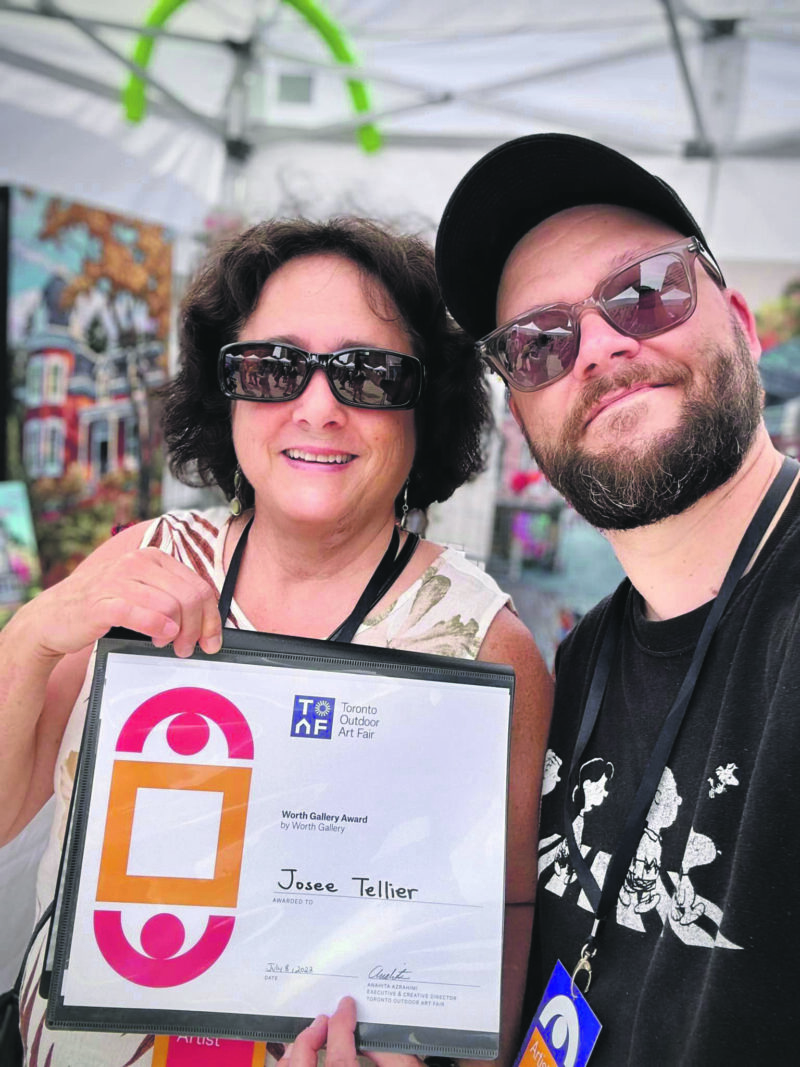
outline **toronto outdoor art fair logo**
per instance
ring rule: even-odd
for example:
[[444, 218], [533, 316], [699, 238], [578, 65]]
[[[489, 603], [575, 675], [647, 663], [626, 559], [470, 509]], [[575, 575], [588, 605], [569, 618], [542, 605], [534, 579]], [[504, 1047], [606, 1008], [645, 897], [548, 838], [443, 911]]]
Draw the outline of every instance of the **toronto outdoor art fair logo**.
[[318, 738], [331, 739], [334, 714], [335, 698], [319, 696], [295, 695], [291, 728], [290, 732], [291, 736], [301, 738]]

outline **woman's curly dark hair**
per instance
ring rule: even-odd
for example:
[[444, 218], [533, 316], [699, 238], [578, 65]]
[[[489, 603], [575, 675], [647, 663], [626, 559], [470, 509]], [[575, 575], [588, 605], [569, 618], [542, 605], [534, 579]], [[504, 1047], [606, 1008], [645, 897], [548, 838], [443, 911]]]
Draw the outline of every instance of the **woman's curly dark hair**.
[[[218, 245], [191, 282], [181, 304], [180, 331], [181, 366], [177, 376], [164, 387], [163, 426], [173, 474], [187, 484], [218, 485], [229, 500], [233, 495], [237, 461], [232, 442], [230, 401], [221, 393], [217, 375], [218, 352], [223, 345], [239, 339], [239, 332], [255, 308], [266, 280], [278, 267], [301, 255], [336, 254], [355, 263], [364, 275], [366, 295], [376, 313], [384, 317], [385, 293], [390, 297], [413, 344], [413, 353], [423, 360], [427, 376], [423, 397], [415, 409], [416, 453], [409, 480], [408, 507], [425, 509], [434, 501], [445, 501], [458, 487], [485, 467], [484, 445], [492, 417], [482, 367], [468, 338], [447, 315], [437, 284], [431, 247], [419, 237], [400, 234], [372, 220], [341, 216], [322, 223], [303, 219], [275, 220], [260, 223]], [[254, 501], [249, 484], [240, 495], [247, 506]], [[395, 513], [400, 514], [402, 500], [398, 497]]]

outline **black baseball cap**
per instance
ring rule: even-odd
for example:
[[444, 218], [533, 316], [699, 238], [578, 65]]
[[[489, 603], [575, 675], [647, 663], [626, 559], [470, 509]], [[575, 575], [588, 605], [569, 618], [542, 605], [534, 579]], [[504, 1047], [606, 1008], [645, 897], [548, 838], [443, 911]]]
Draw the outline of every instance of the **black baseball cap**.
[[496, 299], [502, 270], [513, 247], [533, 227], [562, 210], [579, 205], [605, 203], [635, 209], [664, 222], [683, 236], [697, 236], [707, 248], [707, 243], [694, 217], [669, 185], [622, 154], [597, 141], [571, 135], [548, 133], [522, 137], [500, 145], [477, 162], [459, 183], [445, 209], [436, 240], [436, 270], [444, 300], [452, 316], [475, 340], [484, 336], [496, 327]]

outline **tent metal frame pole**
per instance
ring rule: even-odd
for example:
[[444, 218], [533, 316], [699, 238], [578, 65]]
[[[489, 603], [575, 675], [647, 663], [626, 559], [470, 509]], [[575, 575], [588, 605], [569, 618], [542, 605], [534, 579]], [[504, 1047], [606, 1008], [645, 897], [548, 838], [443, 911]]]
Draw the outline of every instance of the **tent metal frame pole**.
[[673, 0], [661, 0], [665, 11], [673, 47], [682, 81], [687, 94], [695, 131], [695, 141], [687, 146], [687, 155], [712, 158], [715, 154], [715, 148], [707, 133], [693, 82], [689, 70], [673, 7]]
[[[226, 42], [203, 36], [189, 34], [143, 25], [136, 25], [105, 19], [80, 16], [81, 21], [92, 28], [128, 33], [156, 38], [165, 38], [215, 47], [224, 46]], [[37, 8], [29, 8], [4, 0], [0, 0], [0, 12], [38, 17], [59, 21], [74, 21], [74, 16], [64, 13], [48, 0], [41, 0]]]
[[[111, 102], [119, 103], [119, 89], [76, 72], [60, 67], [41, 59], [19, 53], [0, 44], [0, 62], [6, 63], [21, 70], [48, 78]], [[169, 103], [156, 100], [148, 106], [153, 114], [166, 119], [175, 119], [176, 113]], [[221, 123], [213, 119], [208, 119], [214, 125], [214, 137], [224, 140], [224, 130]]]
[[172, 93], [149, 73], [102, 39], [86, 21], [61, 10], [51, 0], [47, 0], [47, 6], [91, 40], [97, 47], [115, 59], [130, 71], [144, 80], [147, 85], [159, 92], [166, 101], [191, 121], [216, 137], [219, 137], [219, 130], [207, 117], [191, 108]]
[[457, 95], [461, 99], [468, 99], [471, 103], [473, 98], [480, 98], [487, 92], [510, 89], [568, 75], [586, 73], [609, 66], [627, 59], [641, 59], [649, 56], [661, 54], [668, 50], [664, 41], [651, 38], [633, 46], [605, 52], [603, 54], [568, 62], [538, 70], [532, 70], [504, 80], [484, 83]]

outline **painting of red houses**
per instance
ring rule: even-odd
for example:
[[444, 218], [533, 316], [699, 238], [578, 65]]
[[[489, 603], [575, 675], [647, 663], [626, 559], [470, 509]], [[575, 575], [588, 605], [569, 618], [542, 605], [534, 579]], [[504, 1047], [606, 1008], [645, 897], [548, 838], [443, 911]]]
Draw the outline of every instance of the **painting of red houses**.
[[29, 190], [14, 188], [3, 191], [8, 245], [5, 371], [6, 435], [3, 475], [24, 480], [29, 488], [45, 586], [65, 575], [118, 524], [155, 514], [160, 506], [161, 457], [157, 413], [157, 389], [166, 381], [171, 279], [171, 238], [162, 227]]

